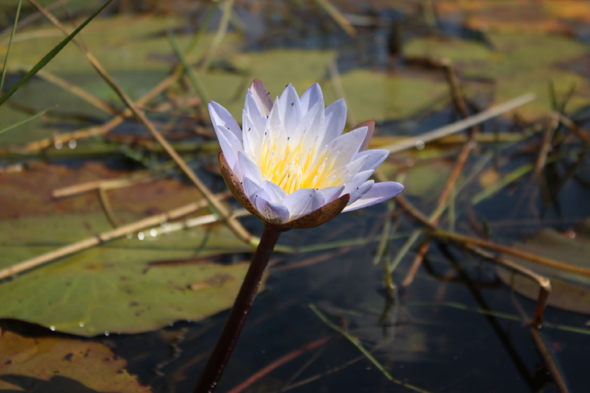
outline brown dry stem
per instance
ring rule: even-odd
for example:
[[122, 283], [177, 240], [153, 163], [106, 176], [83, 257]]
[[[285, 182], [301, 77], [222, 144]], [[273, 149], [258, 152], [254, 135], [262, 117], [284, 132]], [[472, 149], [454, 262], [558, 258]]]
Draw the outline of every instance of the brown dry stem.
[[[208, 188], [196, 175], [159, 132], [145, 115], [117, 84], [98, 61], [78, 39], [72, 39], [80, 48], [98, 73], [117, 94], [135, 116], [147, 129], [163, 148], [166, 152], [176, 163], [197, 188], [206, 199], [214, 213], [219, 214], [231, 230], [242, 240], [248, 244], [253, 236], [243, 227], [239, 221], [231, 217], [230, 213], [223, 204], [219, 202]], [[70, 32], [50, 13], [44, 9], [34, 0], [29, 1], [66, 35]]]

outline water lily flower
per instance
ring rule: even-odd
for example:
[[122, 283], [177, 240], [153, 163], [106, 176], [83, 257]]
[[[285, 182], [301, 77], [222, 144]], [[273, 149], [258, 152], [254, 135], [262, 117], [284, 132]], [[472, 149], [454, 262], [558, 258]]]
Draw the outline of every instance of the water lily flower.
[[242, 330], [271, 255], [281, 233], [292, 228], [311, 228], [327, 222], [342, 212], [358, 209], [378, 203], [393, 197], [403, 191], [403, 185], [393, 182], [376, 183], [369, 179], [376, 169], [388, 156], [388, 150], [367, 150], [375, 125], [372, 121], [363, 123], [343, 135], [347, 114], [345, 101], [340, 99], [325, 109], [321, 88], [315, 83], [300, 98], [291, 84], [272, 102], [266, 87], [256, 79], [247, 93], [241, 128], [226, 109], [214, 102], [209, 102], [209, 111], [222, 150], [219, 154], [219, 162], [222, 175], [231, 192], [242, 205], [265, 224], [258, 246], [234, 304], [217, 342], [195, 388], [194, 393], [212, 393], [216, 388]]
[[300, 98], [291, 83], [272, 103], [269, 93], [260, 80], [254, 80], [246, 95], [241, 128], [228, 111], [216, 102], [209, 102], [211, 118], [222, 149], [219, 155], [221, 173], [234, 196], [248, 211], [269, 225], [279, 226], [286, 229], [316, 227], [342, 213], [373, 205], [394, 197], [403, 190], [403, 186], [395, 182], [376, 183], [369, 179], [377, 167], [388, 157], [388, 150], [367, 150], [375, 125], [373, 121], [364, 122], [343, 135], [347, 114], [346, 102], [341, 98], [325, 109], [322, 91], [318, 84], [313, 84]]

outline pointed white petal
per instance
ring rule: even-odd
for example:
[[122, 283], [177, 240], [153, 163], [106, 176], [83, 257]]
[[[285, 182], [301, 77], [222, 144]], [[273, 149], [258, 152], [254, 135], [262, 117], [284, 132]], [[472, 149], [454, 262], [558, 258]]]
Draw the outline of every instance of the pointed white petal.
[[[244, 110], [248, 116], [252, 123], [258, 130], [261, 134], [264, 131], [267, 119], [265, 114], [264, 117], [260, 112], [251, 90], [247, 91]], [[243, 121], [242, 125], [244, 133], [247, 129]]]
[[301, 110], [303, 115], [311, 109], [317, 102], [321, 102], [322, 108], [323, 110], [324, 106], [323, 94], [321, 88], [318, 83], [315, 83], [309, 87], [303, 94], [300, 99], [300, 104]]
[[355, 160], [366, 157], [367, 161], [363, 165], [360, 170], [361, 171], [372, 169], [373, 170], [377, 169], [385, 160], [389, 154], [389, 150], [379, 149], [371, 150], [362, 151], [355, 156]]
[[306, 152], [309, 147], [318, 140], [323, 139], [323, 135], [325, 119], [323, 103], [318, 101], [303, 117], [300, 122], [295, 131], [291, 136], [291, 143], [295, 144], [304, 143], [304, 152]]
[[321, 144], [326, 145], [341, 135], [346, 124], [347, 114], [347, 108], [344, 99], [339, 99], [325, 109], [325, 133], [324, 138]]
[[359, 199], [353, 203], [351, 203], [342, 211], [344, 212], [356, 210], [362, 208], [383, 202], [394, 197], [403, 191], [404, 187], [400, 183], [392, 182], [381, 182], [373, 185], [370, 190]]
[[[280, 224], [285, 223], [289, 221], [290, 213], [287, 207], [279, 203], [269, 202], [265, 202], [261, 209], [259, 208], [260, 213], [269, 221], [274, 224]], [[262, 198], [260, 198], [260, 199], [262, 203]]]
[[355, 202], [364, 195], [372, 188], [374, 184], [374, 180], [370, 180], [361, 184], [357, 187], [350, 193], [350, 197], [349, 204], [351, 204]]
[[263, 189], [269, 196], [271, 202], [276, 203], [281, 203], [288, 195], [281, 187], [274, 183], [265, 180], [262, 184]]
[[289, 136], [293, 134], [302, 117], [301, 112], [298, 94], [292, 84], [287, 85], [287, 86], [279, 99], [280, 111], [279, 111], [282, 124], [284, 125], [286, 131]]
[[264, 192], [259, 184], [258, 184], [253, 180], [248, 177], [244, 177], [241, 183], [244, 190], [244, 191], [250, 200], [254, 203], [256, 195], [265, 193]]
[[242, 138], [242, 132], [240, 128], [235, 120], [229, 112], [223, 107], [214, 101], [210, 101], [208, 106], [213, 125], [222, 128], [224, 128], [232, 132], [236, 138], [241, 144]]
[[[343, 190], [343, 194], [349, 194], [353, 195], [353, 194], [363, 183], [367, 181], [374, 172], [374, 170], [367, 170], [358, 173], [352, 177], [349, 181], [347, 181], [345, 185], [345, 189]], [[349, 200], [349, 204], [351, 203]]]
[[296, 219], [313, 211], [324, 205], [324, 199], [321, 193], [315, 189], [299, 189], [290, 194], [283, 200], [283, 205], [290, 211], [290, 220]]
[[345, 187], [343, 186], [332, 186], [334, 187], [329, 187], [321, 189], [318, 191], [322, 194], [323, 198], [324, 196], [325, 204], [329, 203], [333, 201], [342, 195], [342, 193]]
[[228, 130], [220, 126], [214, 125], [214, 127], [220, 146], [229, 165], [233, 171], [237, 163], [237, 155], [239, 151], [242, 151], [242, 145], [240, 141], [238, 141], [234, 134]]
[[327, 150], [331, 153], [331, 157], [335, 157], [333, 168], [339, 168], [351, 162], [357, 153], [366, 134], [368, 128], [364, 127], [347, 133], [338, 137], [328, 144]]
[[365, 121], [352, 128], [350, 131], [351, 131], [358, 128], [367, 127], [368, 129], [366, 136], [361, 146], [360, 151], [364, 151], [367, 150], [371, 139], [374, 133], [375, 127], [375, 122], [372, 120], [368, 120], [370, 121]]
[[245, 177], [248, 177], [259, 185], [263, 182], [261, 170], [244, 152], [240, 151], [238, 154], [238, 164], [241, 168]]
[[258, 107], [259, 111], [262, 116], [268, 116], [271, 110], [273, 104], [269, 93], [261, 81], [255, 78], [250, 88], [253, 94], [253, 97]]
[[[251, 158], [259, 154], [260, 148], [262, 141], [262, 137], [264, 129], [259, 129], [251, 119], [251, 118], [246, 111], [243, 111], [243, 120], [242, 124], [243, 130], [243, 142], [244, 150]], [[264, 123], [266, 123], [266, 118]]]

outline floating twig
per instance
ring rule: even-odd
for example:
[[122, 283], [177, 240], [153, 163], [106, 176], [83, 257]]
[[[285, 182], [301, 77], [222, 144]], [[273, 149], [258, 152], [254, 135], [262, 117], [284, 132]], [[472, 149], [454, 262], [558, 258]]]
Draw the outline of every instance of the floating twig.
[[304, 353], [322, 346], [333, 337], [328, 336], [314, 341], [304, 346], [281, 357], [255, 373], [243, 382], [229, 391], [228, 393], [241, 393], [257, 381], [282, 365], [300, 356]]
[[[34, 268], [55, 260], [116, 239], [140, 230], [158, 225], [164, 222], [182, 217], [195, 212], [207, 206], [207, 200], [201, 200], [195, 203], [191, 203], [164, 213], [152, 216], [91, 237], [57, 249], [33, 258], [23, 261], [4, 269], [0, 270], [0, 280]], [[230, 193], [224, 193], [217, 196], [220, 198], [228, 197]]]
[[534, 94], [529, 93], [497, 106], [496, 106], [463, 120], [436, 129], [418, 136], [409, 138], [405, 140], [383, 147], [393, 153], [402, 151], [414, 147], [418, 144], [427, 143], [461, 131], [500, 115], [530, 102], [535, 99]]
[[331, 3], [327, 0], [315, 0], [334, 20], [344, 31], [352, 37], [356, 37], [358, 34], [356, 30], [352, 25], [348, 19]]
[[[194, 172], [184, 161], [170, 144], [166, 140], [146, 116], [112, 78], [98, 61], [77, 39], [73, 40], [77, 44], [99, 74], [116, 93], [127, 106], [135, 116], [146, 128], [150, 133], [198, 189], [208, 202], [213, 212], [220, 215], [228, 226], [240, 239], [249, 244], [253, 237], [241, 224], [240, 222], [232, 218], [227, 208], [216, 199], [213, 194], [203, 182], [198, 178]], [[65, 34], [68, 35], [68, 30], [50, 13], [45, 10], [34, 0], [29, 1], [37, 8], [55, 25]], [[228, 0], [230, 8], [234, 0]]]

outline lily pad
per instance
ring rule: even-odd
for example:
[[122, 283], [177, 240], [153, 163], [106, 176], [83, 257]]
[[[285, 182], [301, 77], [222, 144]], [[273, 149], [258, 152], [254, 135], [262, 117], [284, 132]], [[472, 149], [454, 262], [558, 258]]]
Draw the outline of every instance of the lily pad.
[[[562, 64], [579, 58], [590, 53], [588, 47], [568, 37], [540, 34], [508, 33], [489, 33], [487, 36], [494, 49], [484, 45], [456, 38], [442, 39], [435, 37], [418, 38], [410, 41], [404, 48], [404, 52], [407, 56], [445, 58], [451, 60], [460, 76], [467, 78], [491, 80], [495, 82], [495, 102], [500, 103], [528, 92], [536, 93], [536, 100], [518, 109], [518, 113], [528, 119], [534, 119], [547, 114], [552, 110], [548, 89], [549, 81], [555, 84], [557, 97], [561, 97], [575, 84], [577, 89], [568, 105], [568, 110], [573, 111], [589, 104], [590, 100], [583, 92], [590, 87], [590, 82], [582, 76], [564, 68]], [[478, 91], [478, 86], [470, 86], [468, 79], [465, 83], [468, 91]]]
[[484, 0], [468, 1], [436, 1], [437, 14], [443, 19], [452, 16], [454, 21], [458, 15], [464, 15], [464, 25], [472, 29], [487, 31], [518, 32], [546, 32], [571, 34], [574, 30], [575, 24], [590, 21], [590, 6], [587, 2], [572, 0], [562, 0], [558, 1], [550, 0], [532, 2], [524, 0], [515, 0], [493, 1]]
[[[586, 220], [575, 227], [575, 230], [570, 232], [568, 236], [551, 229], [545, 229], [523, 244], [516, 244], [514, 248], [554, 259], [566, 264], [590, 269], [590, 220]], [[549, 305], [567, 310], [586, 314], [590, 314], [590, 278], [581, 275], [560, 270], [537, 264], [517, 258], [509, 257], [513, 261], [551, 279], [552, 291], [549, 297]], [[505, 283], [512, 285], [515, 291], [531, 299], [538, 299], [539, 287], [534, 282], [520, 275], [513, 275], [503, 269], [498, 269], [498, 274]]]
[[82, 393], [105, 392], [147, 393], [152, 392], [151, 388], [140, 385], [135, 376], [129, 374], [126, 369], [127, 361], [113, 354], [110, 348], [102, 344], [90, 341], [50, 337], [28, 338], [7, 330], [0, 332], [0, 391], [26, 391], [49, 392], [77, 392]]
[[[139, 236], [133, 233], [130, 239], [120, 239], [53, 262], [35, 270], [24, 273], [13, 280], [0, 282], [0, 318], [15, 318], [74, 334], [90, 336], [110, 332], [133, 333], [156, 329], [178, 320], [198, 320], [231, 307], [249, 265], [243, 263], [229, 265], [213, 263], [210, 258], [224, 254], [251, 251], [224, 226], [211, 225], [153, 236], [148, 229]], [[44, 164], [19, 174], [0, 174], [0, 203], [3, 207], [0, 217], [0, 269], [112, 229], [111, 225], [102, 211], [95, 192], [56, 200], [50, 197], [54, 188], [105, 178], [119, 178], [129, 173], [109, 169], [97, 163], [88, 163], [76, 169]], [[193, 202], [201, 197], [193, 188], [171, 179], [109, 191], [109, 196], [116, 218], [127, 223]]]
[[[127, 71], [167, 71], [177, 62], [165, 34], [168, 30], [185, 25], [184, 19], [170, 16], [122, 16], [98, 19], [84, 29], [81, 35], [88, 48], [108, 72]], [[32, 27], [19, 30], [15, 37], [11, 51], [11, 63], [32, 66], [46, 54], [47, 49], [57, 45], [63, 38], [63, 33], [54, 26], [45, 25], [41, 27]], [[74, 43], [67, 46], [44, 69], [62, 75], [97, 73], [82, 52]], [[223, 53], [236, 46], [242, 39], [235, 33], [227, 33], [217, 53]], [[198, 58], [207, 51], [214, 34], [204, 35], [193, 53], [194, 58]], [[176, 37], [181, 48], [186, 48], [194, 36], [187, 34], [183, 34]], [[3, 61], [8, 41], [7, 37], [0, 44], [0, 61]]]
[[[246, 263], [228, 265], [209, 262], [206, 258], [219, 254], [249, 251], [225, 226], [188, 230], [151, 238], [149, 231], [142, 236], [112, 242], [59, 260], [0, 284], [1, 318], [12, 318], [42, 325], [58, 331], [85, 336], [91, 336], [107, 332], [136, 333], [157, 329], [179, 320], [199, 320], [228, 308], [232, 305], [248, 267]], [[70, 215], [25, 218], [0, 222], [2, 268], [20, 261], [81, 239], [109, 226], [101, 214], [89, 214], [84, 216]]]

